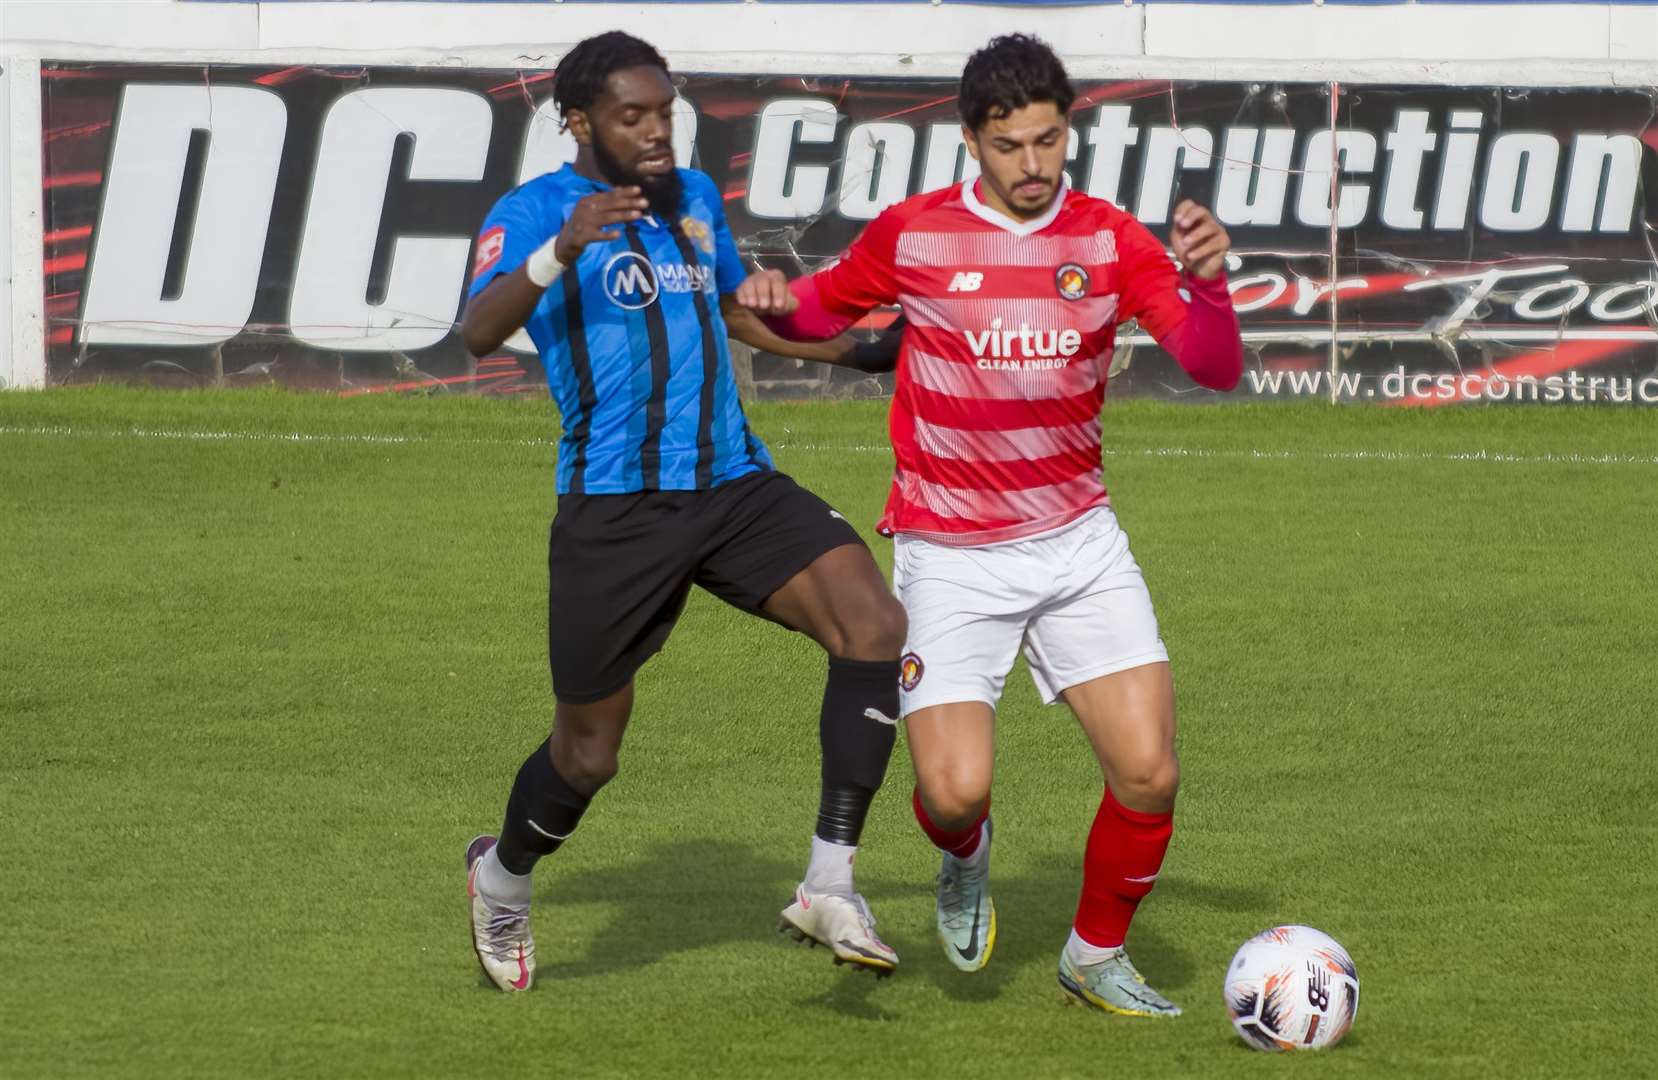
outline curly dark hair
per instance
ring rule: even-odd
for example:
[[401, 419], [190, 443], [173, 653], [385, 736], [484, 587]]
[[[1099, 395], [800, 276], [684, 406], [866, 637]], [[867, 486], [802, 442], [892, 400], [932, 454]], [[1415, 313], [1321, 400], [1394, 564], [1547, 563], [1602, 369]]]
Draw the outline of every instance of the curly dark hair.
[[647, 42], [621, 31], [611, 31], [584, 40], [575, 45], [558, 63], [553, 82], [553, 95], [562, 116], [567, 116], [571, 110], [588, 110], [599, 95], [603, 93], [609, 76], [618, 71], [641, 66], [654, 66], [668, 73], [668, 65], [658, 51]]
[[958, 109], [962, 120], [970, 130], [978, 131], [989, 119], [998, 119], [1033, 103], [1050, 102], [1065, 115], [1076, 96], [1061, 61], [1047, 44], [1034, 36], [1013, 34], [995, 37], [984, 47], [970, 56], [963, 70], [958, 97]]

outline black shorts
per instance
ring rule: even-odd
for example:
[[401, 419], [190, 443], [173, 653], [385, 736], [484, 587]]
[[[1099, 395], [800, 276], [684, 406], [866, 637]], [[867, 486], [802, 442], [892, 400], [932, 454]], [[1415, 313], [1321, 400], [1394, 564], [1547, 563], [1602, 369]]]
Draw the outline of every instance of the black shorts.
[[694, 583], [744, 611], [758, 613], [769, 596], [828, 550], [862, 541], [855, 529], [825, 502], [781, 473], [768, 470], [706, 490], [560, 496], [549, 543], [549, 655], [555, 697], [570, 704], [597, 702], [621, 689], [668, 638]]

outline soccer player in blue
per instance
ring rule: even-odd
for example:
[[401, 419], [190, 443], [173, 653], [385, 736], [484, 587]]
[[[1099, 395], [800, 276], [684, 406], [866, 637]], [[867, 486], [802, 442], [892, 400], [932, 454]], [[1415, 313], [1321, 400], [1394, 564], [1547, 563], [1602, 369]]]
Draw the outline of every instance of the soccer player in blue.
[[707, 175], [675, 167], [671, 146], [673, 90], [663, 58], [646, 42], [614, 31], [579, 43], [557, 66], [553, 95], [580, 150], [575, 162], [505, 194], [483, 223], [462, 330], [471, 352], [483, 356], [523, 326], [536, 344], [563, 419], [549, 557], [549, 649], [556, 706], [551, 734], [524, 762], [509, 793], [501, 835], [474, 839], [466, 855], [474, 950], [486, 975], [503, 991], [525, 990], [533, 977], [535, 949], [529, 923], [532, 869], [572, 834], [593, 796], [617, 773], [617, 754], [633, 704], [635, 672], [667, 639], [694, 583], [737, 607], [814, 637], [830, 656], [820, 719], [823, 786], [808, 868], [778, 929], [831, 947], [837, 961], [890, 973], [898, 957], [876, 934], [868, 906], [853, 886], [852, 865], [862, 826], [894, 745], [905, 616], [859, 535], [835, 510], [775, 469], [764, 445], [749, 429], [732, 375], [726, 334], [776, 353], [847, 364], [849, 343], [786, 344], [733, 300], [746, 274], [725, 220], [721, 195]]

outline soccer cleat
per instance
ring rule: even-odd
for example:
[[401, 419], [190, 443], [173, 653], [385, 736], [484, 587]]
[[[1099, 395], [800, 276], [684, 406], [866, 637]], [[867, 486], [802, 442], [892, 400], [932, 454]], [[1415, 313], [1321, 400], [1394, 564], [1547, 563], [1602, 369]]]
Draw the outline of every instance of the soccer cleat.
[[981, 843], [986, 846], [976, 869], [950, 853], [944, 853], [937, 881], [936, 924], [946, 956], [955, 967], [966, 972], [978, 971], [988, 963], [996, 940], [997, 926], [995, 906], [988, 892], [990, 825], [987, 819]]
[[832, 950], [836, 964], [853, 964], [856, 968], [872, 970], [879, 977], [890, 975], [899, 962], [896, 953], [877, 936], [874, 930], [875, 921], [864, 898], [858, 894], [847, 897], [829, 894], [807, 894], [802, 887], [797, 887], [795, 901], [783, 910], [778, 925], [779, 931], [798, 941], [824, 945]]
[[1078, 1001], [1102, 1010], [1123, 1015], [1147, 1017], [1173, 1017], [1181, 1014], [1181, 1009], [1147, 985], [1122, 948], [1118, 948], [1113, 954], [1098, 963], [1079, 965], [1072, 960], [1069, 950], [1063, 950], [1058, 964], [1058, 983], [1069, 996], [1068, 1001]]
[[529, 905], [494, 905], [479, 893], [476, 882], [480, 860], [497, 842], [495, 837], [484, 835], [473, 839], [466, 854], [473, 949], [485, 974], [500, 990], [511, 992], [529, 990], [535, 969], [535, 945], [529, 928]]

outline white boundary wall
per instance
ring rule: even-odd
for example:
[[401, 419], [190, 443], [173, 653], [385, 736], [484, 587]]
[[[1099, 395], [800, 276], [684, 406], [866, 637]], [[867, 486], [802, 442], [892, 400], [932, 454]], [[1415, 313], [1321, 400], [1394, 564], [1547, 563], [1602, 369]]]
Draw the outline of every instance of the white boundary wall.
[[511, 68], [550, 68], [568, 45], [601, 30], [632, 27], [658, 45], [676, 69], [706, 72], [949, 76], [958, 72], [965, 55], [995, 33], [1024, 29], [1058, 44], [1077, 78], [1253, 79], [1456, 85], [1581, 85], [1658, 87], [1658, 4], [1263, 6], [1165, 3], [1050, 8], [960, 5], [467, 3], [181, 3], [174, 0], [0, 0], [0, 139], [7, 147], [8, 169], [0, 181], [0, 202], [8, 211], [0, 236], [12, 255], [0, 312], [0, 387], [40, 387], [46, 377], [42, 277], [39, 60], [409, 65]]

